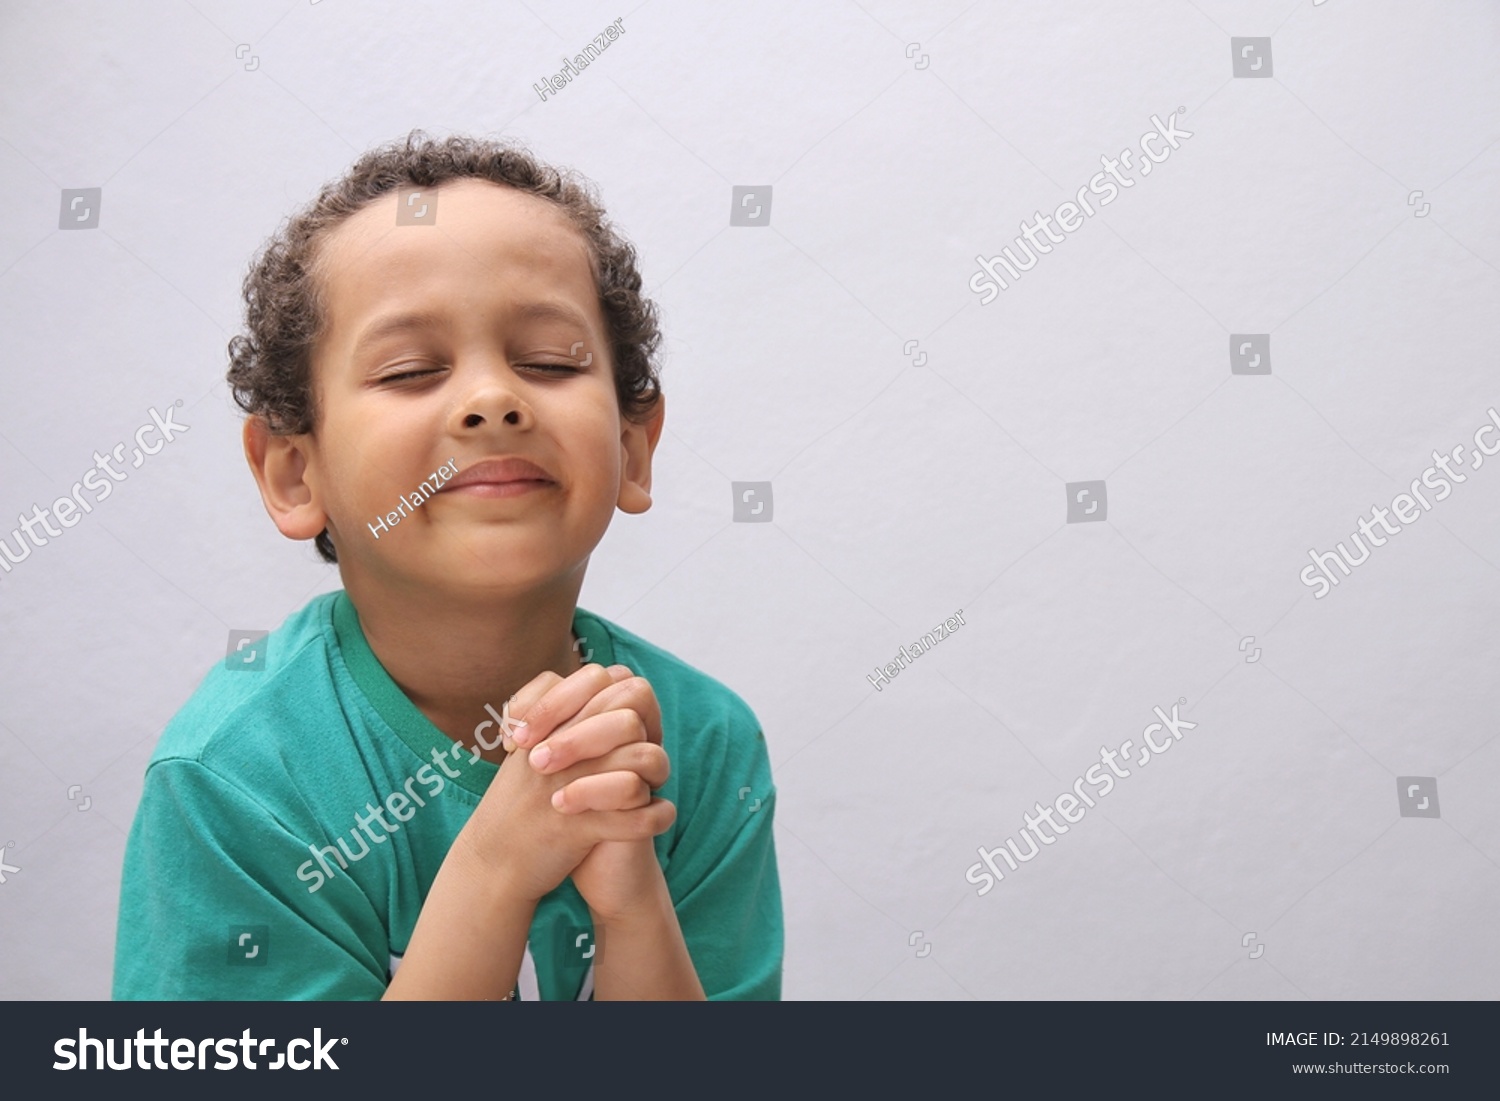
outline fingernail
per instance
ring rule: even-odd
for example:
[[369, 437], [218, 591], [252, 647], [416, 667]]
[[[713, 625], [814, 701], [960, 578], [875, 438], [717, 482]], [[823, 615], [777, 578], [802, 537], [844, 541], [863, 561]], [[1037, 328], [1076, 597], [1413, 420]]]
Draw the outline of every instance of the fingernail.
[[510, 736], [517, 745], [525, 746], [525, 740], [522, 736], [524, 730], [527, 725], [525, 722], [513, 720], [510, 725]]
[[540, 769], [544, 768], [549, 764], [552, 757], [552, 749], [548, 744], [544, 743], [531, 752], [530, 756], [530, 760], [534, 767]]
[[551, 798], [551, 802], [555, 809], [561, 810], [564, 802], [564, 798], [563, 789], [558, 789]]

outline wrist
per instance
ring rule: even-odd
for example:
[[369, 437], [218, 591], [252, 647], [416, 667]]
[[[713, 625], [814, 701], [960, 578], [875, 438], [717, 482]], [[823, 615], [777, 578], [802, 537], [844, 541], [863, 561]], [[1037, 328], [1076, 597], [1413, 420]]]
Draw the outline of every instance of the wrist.
[[643, 868], [639, 882], [629, 895], [607, 910], [597, 908], [590, 902], [589, 907], [591, 919], [596, 928], [621, 929], [636, 926], [653, 925], [670, 916], [675, 922], [675, 909], [663, 874], [652, 853], [649, 867]]
[[466, 829], [461, 830], [445, 861], [445, 868], [452, 862], [455, 875], [477, 899], [488, 913], [525, 911], [528, 917], [540, 902], [540, 896], [525, 888], [523, 879], [516, 872], [508, 857], [502, 854], [498, 858], [482, 851]]
[[[472, 837], [461, 833], [442, 863], [424, 901], [402, 962], [384, 995], [387, 1000], [498, 1000], [506, 998], [515, 986], [536, 904], [515, 886], [514, 878], [474, 849]], [[464, 946], [468, 951], [455, 951], [455, 945]]]

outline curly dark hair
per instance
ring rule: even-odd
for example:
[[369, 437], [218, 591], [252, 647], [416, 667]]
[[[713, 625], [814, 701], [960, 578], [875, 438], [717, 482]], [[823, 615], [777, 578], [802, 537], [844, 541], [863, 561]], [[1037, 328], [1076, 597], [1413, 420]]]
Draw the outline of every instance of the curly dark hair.
[[[230, 339], [228, 380], [236, 403], [249, 415], [263, 417], [274, 435], [313, 434], [318, 418], [311, 375], [311, 352], [326, 323], [326, 300], [316, 274], [321, 245], [329, 233], [375, 198], [405, 186], [433, 187], [454, 178], [478, 178], [541, 197], [555, 203], [586, 239], [612, 356], [616, 394], [623, 417], [641, 424], [655, 411], [661, 394], [656, 355], [661, 339], [656, 305], [642, 294], [634, 247], [613, 229], [590, 182], [540, 161], [519, 144], [462, 136], [434, 140], [419, 129], [362, 155], [343, 177], [325, 185], [314, 200], [290, 217], [255, 257], [241, 289], [245, 300], [245, 332]], [[314, 541], [323, 560], [335, 564], [337, 556], [326, 527]]]

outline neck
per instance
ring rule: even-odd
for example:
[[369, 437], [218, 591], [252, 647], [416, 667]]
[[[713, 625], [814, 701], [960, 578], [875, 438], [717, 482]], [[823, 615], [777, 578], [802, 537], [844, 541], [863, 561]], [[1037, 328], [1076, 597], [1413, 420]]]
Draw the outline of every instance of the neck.
[[[367, 644], [398, 687], [439, 730], [456, 741], [472, 747], [474, 726], [488, 717], [485, 704], [498, 708], [544, 670], [566, 677], [583, 665], [570, 630], [583, 577], [581, 570], [545, 587], [503, 597], [475, 598], [473, 594], [423, 593], [413, 596], [393, 595], [386, 589], [345, 577], [346, 590], [355, 606]], [[487, 760], [504, 760], [504, 751], [480, 751]]]

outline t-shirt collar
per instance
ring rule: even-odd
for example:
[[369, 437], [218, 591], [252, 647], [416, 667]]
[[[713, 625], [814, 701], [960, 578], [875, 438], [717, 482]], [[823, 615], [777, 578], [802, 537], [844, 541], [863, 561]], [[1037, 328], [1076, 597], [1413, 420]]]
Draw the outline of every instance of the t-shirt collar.
[[[451, 755], [455, 743], [426, 717], [399, 688], [370, 649], [354, 607], [345, 590], [338, 591], [333, 604], [333, 627], [344, 662], [359, 689], [393, 732], [423, 761], [433, 761], [433, 753], [458, 763], [459, 778], [451, 781], [475, 795], [483, 795], [499, 766], [482, 759], [473, 762], [467, 749], [454, 759]], [[608, 666], [614, 664], [613, 648], [608, 634], [597, 617], [575, 606], [573, 633], [584, 661]], [[497, 712], [502, 701], [493, 701]]]

